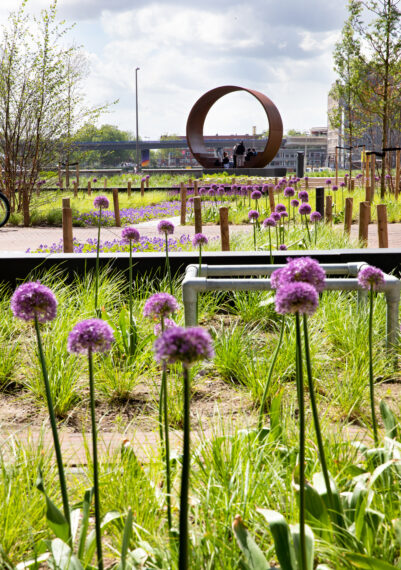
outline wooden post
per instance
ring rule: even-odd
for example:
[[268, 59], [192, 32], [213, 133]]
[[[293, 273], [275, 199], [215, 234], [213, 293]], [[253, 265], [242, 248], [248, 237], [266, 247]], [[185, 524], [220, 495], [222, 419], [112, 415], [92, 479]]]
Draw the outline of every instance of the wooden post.
[[365, 201], [371, 201], [371, 188], [369, 184], [366, 184], [365, 191]]
[[378, 204], [377, 207], [378, 231], [378, 238], [379, 248], [388, 248], [388, 235], [387, 212], [387, 206], [384, 204]]
[[63, 190], [63, 181], [61, 178], [60, 185], [59, 186], [60, 190]]
[[149, 183], [150, 177], [146, 176], [145, 179], [145, 183], [147, 190], [149, 187]]
[[189, 178], [188, 183], [188, 190], [192, 187], [193, 183], [191, 178]]
[[375, 156], [374, 154], [370, 156], [370, 177], [371, 197], [371, 201], [373, 200], [375, 193], [375, 184], [376, 186], [375, 177]]
[[236, 184], [236, 179], [234, 176], [231, 180], [231, 184]]
[[199, 195], [198, 186], [198, 180], [194, 180], [194, 197], [195, 197]]
[[396, 152], [396, 162], [395, 183], [395, 197], [398, 201], [398, 197], [400, 188], [400, 173], [401, 175], [400, 166], [401, 166], [400, 161], [401, 155], [401, 151], [399, 148]]
[[347, 197], [345, 201], [345, 206], [344, 227], [344, 232], [348, 234], [350, 234], [351, 227], [352, 223], [353, 197]]
[[78, 183], [76, 181], [73, 183], [73, 187], [74, 197], [76, 198], [78, 194]]
[[352, 179], [350, 181], [350, 191], [354, 191], [355, 187], [355, 181], [356, 180]]
[[277, 186], [278, 182], [278, 177], [275, 177], [275, 186]]
[[144, 195], [144, 191], [145, 179], [142, 178], [141, 181], [141, 188], [140, 186], [141, 196], [143, 199]]
[[76, 167], [76, 179], [78, 186], [79, 189], [80, 177], [80, 173], [79, 164], [77, 164]]
[[220, 219], [220, 225], [221, 243], [222, 251], [230, 251], [229, 231], [228, 216], [228, 207], [222, 207], [219, 209]]
[[335, 183], [338, 187], [338, 148], [336, 145], [335, 152]]
[[361, 179], [362, 184], [362, 188], [364, 187], [365, 179], [365, 171], [366, 153], [366, 146], [364, 145], [363, 144], [362, 149], [361, 165], [362, 181]]
[[331, 195], [327, 195], [326, 197], [325, 204], [325, 219], [326, 223], [332, 223], [332, 197]]
[[132, 185], [132, 181], [128, 181], [127, 186], [127, 194], [129, 198], [131, 195]]
[[365, 175], [366, 183], [367, 185], [369, 180], [370, 166], [370, 155], [365, 155]]
[[104, 189], [107, 189], [107, 177], [105, 177], [104, 180]]
[[199, 196], [195, 196], [193, 202], [194, 210], [195, 230], [195, 234], [200, 233], [202, 233], [202, 220], [201, 201], [201, 197]]
[[70, 198], [62, 198], [62, 218], [63, 240], [63, 249], [64, 253], [73, 253], [73, 243], [72, 220], [72, 210], [70, 206]]
[[186, 222], [186, 212], [187, 194], [187, 190], [184, 183], [181, 183], [180, 194], [181, 203], [180, 220], [180, 224], [185, 226]]
[[369, 200], [364, 202], [360, 202], [359, 215], [359, 239], [364, 245], [366, 248], [368, 241], [368, 230], [370, 219], [370, 204]]
[[114, 207], [115, 219], [116, 227], [121, 227], [120, 213], [119, 204], [118, 190], [119, 189], [115, 188], [112, 190], [113, 196], [113, 203]]
[[66, 188], [69, 188], [70, 184], [70, 175], [69, 168], [69, 164], [67, 161], [65, 168], [66, 186]]
[[268, 191], [270, 207], [270, 213], [273, 213], [275, 209], [274, 190], [274, 188], [270, 187], [269, 186]]
[[305, 181], [304, 179], [305, 185], [305, 189], [308, 189], [309, 187], [309, 181], [308, 177]]
[[58, 182], [61, 187], [62, 180], [61, 165], [61, 164], [59, 161], [58, 166]]
[[91, 194], [91, 181], [88, 181], [87, 192], [89, 197]]

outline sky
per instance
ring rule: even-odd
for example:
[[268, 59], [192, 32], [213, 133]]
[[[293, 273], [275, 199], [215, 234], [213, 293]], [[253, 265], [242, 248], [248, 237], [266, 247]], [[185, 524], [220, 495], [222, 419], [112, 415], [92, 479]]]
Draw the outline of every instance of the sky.
[[[99, 124], [110, 123], [135, 134], [135, 68], [139, 67], [138, 78], [139, 135], [144, 139], [157, 139], [163, 134], [185, 134], [187, 117], [193, 105], [206, 91], [222, 85], [234, 85], [260, 91], [269, 97], [280, 111], [285, 129], [308, 130], [312, 127], [327, 125], [327, 95], [335, 76], [333, 69], [332, 52], [347, 14], [345, 0], [59, 0], [57, 6], [59, 18], [77, 25], [67, 34], [71, 41], [83, 46], [90, 70], [83, 84], [89, 105], [99, 105], [119, 100], [110, 107], [110, 112], [100, 117]], [[260, 104], [249, 94], [238, 92], [223, 97], [211, 108], [205, 123], [204, 135], [251, 133], [254, 126], [259, 133], [268, 128], [267, 119]], [[1, 0], [0, 24], [6, 24], [9, 12], [18, 6], [18, 0]], [[34, 13], [49, 5], [49, 0], [28, 0], [27, 10]]]

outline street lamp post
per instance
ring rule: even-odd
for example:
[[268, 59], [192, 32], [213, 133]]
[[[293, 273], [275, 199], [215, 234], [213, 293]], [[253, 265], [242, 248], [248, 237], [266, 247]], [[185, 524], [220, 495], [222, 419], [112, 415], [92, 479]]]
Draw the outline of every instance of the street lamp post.
[[139, 138], [138, 117], [138, 72], [139, 68], [138, 66], [135, 70], [135, 82], [136, 104], [136, 155], [137, 171], [141, 170], [140, 169], [139, 154]]

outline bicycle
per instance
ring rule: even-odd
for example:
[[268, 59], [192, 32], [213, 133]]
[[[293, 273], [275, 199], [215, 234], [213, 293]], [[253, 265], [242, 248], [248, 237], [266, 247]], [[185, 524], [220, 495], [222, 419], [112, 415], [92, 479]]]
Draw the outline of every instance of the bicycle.
[[0, 227], [3, 227], [7, 222], [10, 216], [10, 203], [7, 197], [0, 191]]

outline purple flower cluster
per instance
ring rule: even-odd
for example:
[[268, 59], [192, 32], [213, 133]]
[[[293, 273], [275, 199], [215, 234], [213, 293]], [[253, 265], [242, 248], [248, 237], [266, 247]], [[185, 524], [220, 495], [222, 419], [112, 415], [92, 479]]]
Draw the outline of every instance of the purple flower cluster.
[[167, 293], [161, 292], [153, 295], [147, 300], [144, 306], [143, 312], [143, 316], [152, 318], [159, 317], [165, 317], [172, 314], [178, 310], [178, 303], [174, 296]]
[[[165, 318], [163, 322], [164, 329], [166, 330], [170, 328], [176, 327], [178, 325], [172, 319], [166, 318]], [[155, 336], [159, 336], [162, 332], [162, 326], [160, 322], [159, 322], [155, 324], [153, 331]]]
[[[310, 214], [310, 220], [313, 222], [321, 221], [322, 217], [320, 213], [321, 212], [315, 211]], [[334, 190], [334, 187], [333, 188]]]
[[290, 283], [288, 282], [277, 290], [275, 302], [276, 310], [279, 314], [299, 313], [300, 314], [312, 315], [316, 310], [318, 306], [318, 294], [315, 288], [310, 284], [303, 282], [296, 282]]
[[173, 223], [171, 221], [167, 220], [161, 220], [158, 224], [157, 229], [160, 234], [170, 235], [174, 233], [174, 229], [175, 227]]
[[103, 195], [99, 195], [101, 196], [96, 196], [94, 200], [94, 207], [97, 208], [105, 208], [105, 209], [109, 207], [109, 201], [107, 197]]
[[305, 202], [300, 205], [298, 210], [300, 215], [309, 215], [311, 212], [311, 206], [307, 203]]
[[378, 268], [373, 266], [367, 266], [362, 268], [358, 275], [358, 283], [365, 289], [369, 289], [373, 288], [373, 290], [380, 290], [385, 283], [384, 279], [384, 275], [382, 271]]
[[319, 293], [323, 291], [325, 284], [325, 272], [318, 262], [309, 257], [304, 257], [302, 258], [292, 259], [288, 258], [286, 266], [275, 271], [272, 275], [272, 287], [273, 285], [273, 279], [277, 285], [273, 288], [280, 288], [283, 284], [295, 282], [305, 282], [311, 284]]
[[263, 222], [263, 226], [266, 227], [276, 227], [276, 221], [272, 218], [266, 218]]
[[208, 240], [207, 236], [201, 233], [196, 233], [198, 234], [195, 234], [192, 240], [192, 245], [195, 247], [204, 245], [208, 244]]
[[260, 199], [262, 195], [260, 191], [255, 189], [251, 194], [251, 199], [258, 200]]
[[69, 352], [75, 353], [100, 352], [105, 352], [109, 350], [114, 339], [113, 331], [109, 324], [101, 319], [92, 318], [82, 321], [76, 324], [72, 331], [69, 334], [67, 346]]
[[53, 292], [47, 287], [38, 282], [29, 282], [21, 285], [16, 289], [11, 299], [11, 309], [15, 317], [27, 321], [31, 321], [37, 318], [38, 322], [44, 323], [54, 319], [57, 311], [57, 301]]
[[128, 227], [123, 228], [121, 236], [122, 236], [122, 241], [128, 243], [132, 241], [138, 242], [140, 238], [140, 234], [138, 230], [136, 228], [128, 226]]
[[250, 221], [255, 220], [257, 220], [259, 217], [259, 212], [255, 210], [250, 210], [248, 213], [248, 217]]
[[[156, 205], [150, 205], [145, 207], [135, 208], [124, 208], [120, 209], [120, 216], [123, 224], [132, 224], [157, 218], [178, 216], [180, 212], [180, 202], [175, 200], [162, 202]], [[99, 210], [91, 210], [90, 212], [86, 212], [74, 217], [73, 220], [77, 225], [97, 226], [99, 222]], [[115, 226], [115, 215], [113, 210], [102, 210], [102, 218], [101, 222], [102, 226]]]
[[212, 344], [212, 340], [209, 333], [200, 327], [186, 328], [176, 327], [166, 329], [161, 336], [154, 343], [155, 358], [159, 362], [165, 361], [171, 364], [177, 362], [181, 362], [187, 366], [199, 360], [214, 358], [214, 352]]

